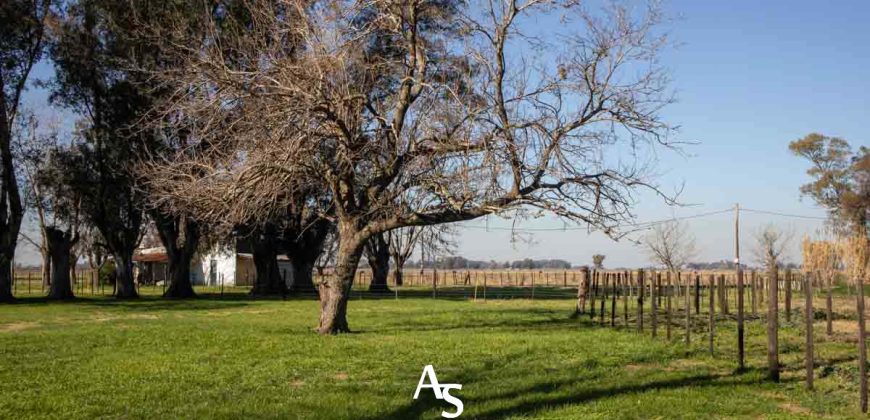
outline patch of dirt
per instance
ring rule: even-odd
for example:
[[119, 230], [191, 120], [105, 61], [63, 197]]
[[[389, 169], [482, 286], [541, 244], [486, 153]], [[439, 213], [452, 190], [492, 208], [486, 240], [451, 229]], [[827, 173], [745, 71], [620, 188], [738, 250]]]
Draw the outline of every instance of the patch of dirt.
[[631, 371], [637, 371], [642, 370], [653, 369], [658, 367], [658, 365], [654, 364], [628, 364], [624, 366], [626, 370]]
[[26, 330], [37, 327], [40, 324], [36, 322], [17, 322], [19, 323], [4, 324], [0, 326], [0, 332], [18, 332]]
[[277, 312], [273, 310], [244, 309], [238, 310], [217, 310], [209, 311], [205, 312], [206, 315], [213, 316], [226, 316], [240, 314], [251, 314], [256, 315], [263, 314], [267, 314]]
[[796, 414], [804, 415], [808, 415], [813, 414], [811, 410], [798, 404], [790, 402], [784, 402], [779, 404], [779, 408], [789, 413]]
[[290, 384], [294, 389], [298, 389], [305, 385], [305, 381], [298, 379], [293, 381]]
[[349, 377], [347, 373], [343, 372], [339, 372], [334, 375], [334, 378], [341, 381], [345, 381], [348, 380]]
[[688, 359], [679, 359], [673, 361], [669, 363], [665, 370], [670, 371], [695, 370], [703, 367], [707, 367], [706, 363], [701, 361]]

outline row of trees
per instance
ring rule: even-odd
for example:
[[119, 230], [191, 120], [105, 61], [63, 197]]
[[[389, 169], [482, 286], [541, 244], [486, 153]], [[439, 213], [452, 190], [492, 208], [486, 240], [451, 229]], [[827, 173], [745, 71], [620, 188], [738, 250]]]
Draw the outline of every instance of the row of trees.
[[[33, 182], [49, 199], [45, 236], [55, 284], [63, 283], [71, 249], [88, 231], [115, 262], [118, 298], [133, 298], [132, 255], [147, 225], [152, 222], [170, 258], [171, 283], [167, 296], [192, 297], [188, 269], [194, 250], [215, 238], [242, 236], [251, 239], [258, 273], [255, 294], [282, 290], [274, 255], [284, 251], [294, 263], [298, 285], [311, 288], [311, 271], [321, 253], [333, 254], [335, 275], [319, 283], [321, 334], [348, 332], [347, 303], [356, 268], [364, 255], [380, 278], [386, 278], [390, 258], [398, 269], [410, 258], [414, 242], [429, 247], [443, 238], [442, 225], [489, 215], [520, 216], [550, 213], [616, 236], [631, 217], [635, 191], [649, 188], [669, 202], [649, 177], [652, 168], [646, 158], [656, 147], [671, 147], [672, 128], [659, 114], [672, 100], [667, 71], [658, 61], [661, 50], [669, 45], [659, 9], [633, 10], [617, 5], [591, 11], [574, 1], [548, 0], [487, 2], [228, 0], [212, 1], [12, 0], [2, 5], [2, 116], [0, 144], [3, 167], [0, 297], [11, 299], [10, 265], [23, 213], [12, 150], [16, 111], [30, 68], [45, 52], [56, 72], [48, 84], [53, 102], [80, 116], [73, 139], [52, 147]], [[628, 158], [611, 154], [628, 146], [634, 151]], [[324, 251], [328, 236], [334, 237], [335, 248]], [[552, 21], [534, 30], [529, 22]]]

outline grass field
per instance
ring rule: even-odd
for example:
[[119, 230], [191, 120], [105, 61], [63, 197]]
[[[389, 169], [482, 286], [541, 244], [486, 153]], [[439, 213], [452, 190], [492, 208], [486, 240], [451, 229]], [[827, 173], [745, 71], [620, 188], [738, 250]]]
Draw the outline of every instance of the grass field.
[[859, 418], [854, 342], [849, 342], [848, 325], [840, 325], [834, 338], [824, 338], [822, 318], [817, 325], [817, 391], [803, 390], [802, 334], [799, 315], [781, 327], [783, 382], [776, 384], [763, 381], [765, 353], [762, 323], [749, 322], [747, 347], [749, 371], [735, 374], [733, 321], [719, 321], [716, 357], [709, 356], [701, 318], [689, 346], [681, 342], [682, 330], [675, 327], [675, 340], [654, 339], [630, 329], [603, 327], [586, 318], [570, 319], [574, 303], [571, 299], [473, 301], [423, 298], [381, 299], [361, 296], [350, 303], [351, 335], [320, 337], [311, 332], [318, 318], [316, 300], [247, 300], [239, 293], [219, 300], [215, 295], [192, 301], [165, 301], [149, 295], [137, 301], [118, 302], [108, 298], [84, 298], [72, 303], [50, 303], [25, 299], [14, 305], [0, 306], [0, 418], [352, 418], [375, 419], [440, 418], [440, 411], [454, 408], [424, 392], [420, 400], [411, 399], [424, 365], [433, 363], [441, 382], [463, 384], [462, 390], [452, 393], [463, 400], [467, 418]]

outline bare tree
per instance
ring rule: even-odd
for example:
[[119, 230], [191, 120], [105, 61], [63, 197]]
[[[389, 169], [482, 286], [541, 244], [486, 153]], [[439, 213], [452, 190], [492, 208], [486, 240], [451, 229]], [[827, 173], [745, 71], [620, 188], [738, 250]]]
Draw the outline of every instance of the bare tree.
[[681, 268], [690, 262], [696, 255], [695, 239], [689, 230], [687, 223], [675, 219], [667, 222], [654, 225], [644, 237], [642, 243], [651, 259], [667, 268], [671, 273], [675, 273]]
[[769, 291], [767, 325], [768, 347], [768, 378], [774, 381], [779, 381], [780, 375], [780, 368], [778, 356], [778, 270], [782, 255], [790, 240], [790, 235], [778, 229], [772, 225], [766, 225], [755, 235], [756, 245], [754, 252], [757, 260], [764, 264], [768, 272]]
[[[413, 2], [286, 1], [278, 7], [270, 2], [253, 0], [243, 3], [250, 11], [244, 30], [229, 32], [216, 22], [210, 25], [209, 43], [178, 43], [177, 52], [183, 68], [158, 75], [175, 88], [176, 96], [165, 112], [181, 112], [199, 121], [195, 137], [223, 151], [218, 165], [191, 158], [164, 165], [151, 172], [175, 171], [190, 180], [173, 195], [199, 195], [200, 180], [230, 179], [220, 197], [257, 183], [241, 211], [266, 212], [305, 183], [329, 191], [330, 198], [321, 215], [335, 222], [339, 237], [334, 276], [320, 282], [321, 313], [319, 331], [324, 334], [348, 332], [347, 309], [349, 293], [363, 249], [372, 237], [399, 228], [447, 223], [532, 208], [584, 224], [616, 237], [620, 225], [632, 218], [633, 194], [639, 187], [660, 191], [650, 180], [651, 167], [645, 158], [655, 146], [670, 146], [672, 127], [660, 118], [660, 109], [672, 102], [668, 75], [657, 59], [667, 43], [660, 11], [654, 6], [640, 14], [616, 5], [593, 13], [574, 1], [542, 0], [497, 3]], [[519, 22], [549, 16], [554, 18], [547, 38], [524, 35]], [[609, 155], [619, 142], [634, 150], [629, 160]], [[178, 34], [189, 29], [167, 22]]]
[[431, 256], [444, 255], [450, 254], [455, 246], [453, 239], [456, 233], [454, 228], [448, 224], [441, 225], [421, 226], [413, 226], [397, 229], [387, 232], [388, 239], [393, 265], [393, 277], [396, 285], [401, 285], [403, 281], [403, 267], [417, 249], [421, 255], [425, 253]]
[[593, 264], [596, 270], [599, 270], [603, 269], [603, 263], [606, 257], [605, 255], [601, 254], [596, 254], [592, 256]]

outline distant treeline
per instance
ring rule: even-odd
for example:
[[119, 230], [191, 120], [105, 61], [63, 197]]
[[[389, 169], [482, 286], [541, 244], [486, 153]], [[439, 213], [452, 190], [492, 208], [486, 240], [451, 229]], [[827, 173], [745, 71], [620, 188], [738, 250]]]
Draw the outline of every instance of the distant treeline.
[[[441, 257], [434, 262], [425, 262], [422, 266], [428, 268], [433, 268], [446, 270], [469, 269], [571, 269], [571, 263], [560, 259], [546, 259], [536, 260], [528, 258], [520, 260], [499, 262], [494, 260], [486, 261], [470, 260], [460, 256]], [[405, 264], [405, 268], [421, 268], [421, 261], [412, 261]]]

